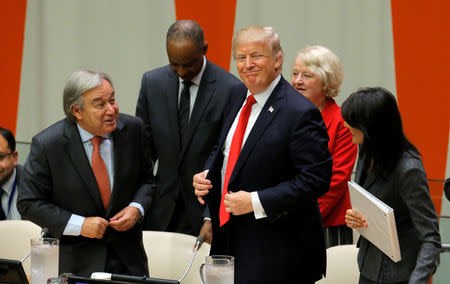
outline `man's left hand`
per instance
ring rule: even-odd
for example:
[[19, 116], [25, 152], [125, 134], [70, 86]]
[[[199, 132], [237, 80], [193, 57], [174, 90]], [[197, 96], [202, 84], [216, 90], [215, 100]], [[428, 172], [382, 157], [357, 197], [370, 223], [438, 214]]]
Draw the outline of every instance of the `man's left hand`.
[[241, 215], [253, 212], [253, 207], [251, 197], [251, 193], [249, 192], [243, 191], [239, 191], [237, 192], [231, 192], [226, 194], [224, 203], [226, 207], [226, 211], [231, 213], [234, 215]]
[[115, 230], [120, 231], [126, 231], [133, 227], [139, 219], [141, 215], [139, 209], [133, 206], [127, 206], [119, 212], [112, 217], [109, 221], [109, 226]]

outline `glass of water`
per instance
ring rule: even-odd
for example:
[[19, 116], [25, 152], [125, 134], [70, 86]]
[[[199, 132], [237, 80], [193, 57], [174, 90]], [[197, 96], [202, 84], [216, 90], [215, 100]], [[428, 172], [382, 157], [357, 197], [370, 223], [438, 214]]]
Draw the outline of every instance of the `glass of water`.
[[31, 284], [40, 284], [47, 283], [47, 280], [50, 278], [58, 277], [59, 255], [59, 240], [55, 238], [36, 238], [31, 240]]
[[225, 255], [213, 255], [205, 257], [205, 263], [201, 265], [200, 270], [200, 275], [202, 283], [211, 284], [234, 284], [234, 257]]

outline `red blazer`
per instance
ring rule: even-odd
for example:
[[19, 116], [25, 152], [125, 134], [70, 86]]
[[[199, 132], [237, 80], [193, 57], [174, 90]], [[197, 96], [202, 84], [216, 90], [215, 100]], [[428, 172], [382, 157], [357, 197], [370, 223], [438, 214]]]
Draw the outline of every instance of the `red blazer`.
[[354, 166], [357, 153], [357, 146], [352, 143], [352, 137], [348, 128], [344, 126], [344, 121], [341, 115], [340, 108], [333, 99], [327, 97], [326, 105], [322, 111], [322, 115], [330, 140], [329, 139], [328, 147], [333, 159], [332, 174], [332, 178], [329, 191], [324, 195], [318, 199], [319, 205], [324, 227], [341, 225], [345, 224], [345, 211], [351, 207], [347, 183], [350, 179], [352, 171]]

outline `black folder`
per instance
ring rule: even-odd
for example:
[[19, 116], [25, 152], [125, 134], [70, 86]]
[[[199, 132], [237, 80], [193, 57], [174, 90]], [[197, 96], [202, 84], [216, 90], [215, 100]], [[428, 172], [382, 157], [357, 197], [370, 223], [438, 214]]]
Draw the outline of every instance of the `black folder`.
[[19, 260], [1, 259], [0, 260], [0, 282], [1, 284], [5, 283], [12, 284], [29, 284], [28, 279], [24, 271], [22, 264]]

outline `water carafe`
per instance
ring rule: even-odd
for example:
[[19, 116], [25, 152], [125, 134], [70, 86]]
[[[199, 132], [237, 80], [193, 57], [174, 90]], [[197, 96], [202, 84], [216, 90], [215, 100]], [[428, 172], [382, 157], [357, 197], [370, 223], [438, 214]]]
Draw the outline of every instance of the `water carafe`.
[[200, 273], [201, 281], [205, 284], [234, 284], [234, 256], [218, 255], [213, 255], [205, 257], [205, 263], [201, 265], [200, 269]]

